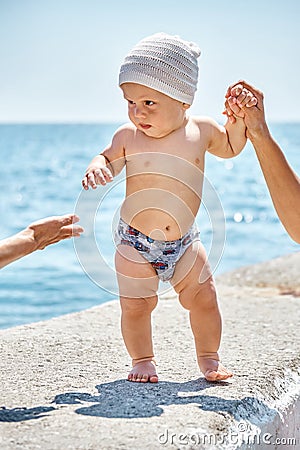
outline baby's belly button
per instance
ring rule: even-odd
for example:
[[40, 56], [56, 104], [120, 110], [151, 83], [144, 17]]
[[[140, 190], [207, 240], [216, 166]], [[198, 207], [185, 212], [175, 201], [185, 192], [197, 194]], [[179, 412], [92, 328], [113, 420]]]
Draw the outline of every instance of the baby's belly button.
[[146, 234], [150, 237], [157, 240], [176, 240], [180, 238], [182, 236], [180, 226], [179, 224], [168, 222], [159, 223], [155, 222], [150, 224], [149, 221], [144, 227], [148, 229], [147, 230]]

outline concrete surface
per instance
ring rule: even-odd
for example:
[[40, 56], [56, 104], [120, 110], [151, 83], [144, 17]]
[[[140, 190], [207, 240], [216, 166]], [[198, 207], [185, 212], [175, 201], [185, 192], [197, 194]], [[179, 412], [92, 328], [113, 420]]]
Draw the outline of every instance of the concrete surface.
[[131, 383], [125, 380], [129, 367], [129, 361], [120, 333], [120, 309], [117, 301], [85, 311], [60, 317], [47, 321], [0, 331], [0, 450], [69, 450], [130, 449], [175, 449], [300, 448], [300, 409], [299, 405], [300, 345], [299, 328], [300, 252], [273, 261], [241, 269], [218, 277], [217, 283], [224, 324], [221, 354], [223, 362], [234, 371], [235, 377], [228, 382], [208, 383], [199, 373], [187, 313], [178, 303], [176, 296], [170, 295], [162, 298], [154, 314], [154, 338], [160, 381], [157, 385]]

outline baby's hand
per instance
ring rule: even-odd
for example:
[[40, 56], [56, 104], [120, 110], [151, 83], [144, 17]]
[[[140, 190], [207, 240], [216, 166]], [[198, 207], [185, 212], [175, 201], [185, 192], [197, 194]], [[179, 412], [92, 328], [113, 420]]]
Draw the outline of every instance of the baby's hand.
[[96, 189], [98, 185], [105, 185], [109, 182], [113, 181], [113, 176], [109, 168], [101, 162], [95, 161], [96, 157], [87, 169], [84, 177], [82, 181], [82, 185], [85, 190], [88, 190], [90, 186], [92, 189]]
[[224, 114], [226, 114], [230, 122], [234, 124], [236, 117], [243, 118], [245, 117], [245, 112], [244, 114], [243, 108], [247, 107], [248, 108], [257, 105], [257, 100], [251, 91], [246, 88], [241, 84], [237, 84], [237, 85], [228, 89], [225, 98], [226, 98], [225, 103], [225, 109]]

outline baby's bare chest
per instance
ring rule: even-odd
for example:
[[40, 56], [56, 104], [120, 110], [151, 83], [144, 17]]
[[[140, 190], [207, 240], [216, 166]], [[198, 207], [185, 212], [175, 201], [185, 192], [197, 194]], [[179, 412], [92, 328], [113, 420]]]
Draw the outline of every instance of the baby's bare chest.
[[130, 147], [125, 149], [125, 154], [127, 173], [128, 176], [151, 174], [164, 175], [169, 177], [182, 178], [200, 176], [200, 172], [204, 172], [204, 156], [205, 152], [197, 142], [187, 143], [180, 145], [180, 142], [170, 141], [168, 145], [150, 145], [146, 142], [143, 146], [142, 142], [136, 144], [134, 143]]
[[146, 189], [160, 189], [175, 193], [180, 196], [191, 191], [197, 193], [201, 191], [203, 181], [204, 159], [199, 155], [189, 159], [185, 158], [181, 155], [148, 152], [129, 155], [126, 160], [127, 180], [127, 184], [128, 192], [134, 192]]
[[140, 132], [130, 143], [125, 149], [126, 168], [127, 176], [127, 185], [135, 189], [162, 187], [169, 186], [171, 190], [181, 189], [185, 186], [197, 191], [203, 180], [205, 150], [201, 141], [201, 136], [199, 132], [190, 133], [188, 128], [187, 128], [174, 133], [169, 137], [161, 139], [150, 139], [143, 136]]

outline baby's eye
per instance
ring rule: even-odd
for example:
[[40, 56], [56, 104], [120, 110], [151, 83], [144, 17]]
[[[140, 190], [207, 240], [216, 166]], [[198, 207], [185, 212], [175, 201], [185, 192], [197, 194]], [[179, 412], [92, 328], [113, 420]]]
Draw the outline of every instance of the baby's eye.
[[135, 103], [133, 101], [129, 100], [127, 100], [130, 105], [133, 105]]
[[154, 102], [153, 101], [147, 100], [146, 102], [145, 100], [145, 105], [148, 106], [153, 106], [154, 104]]

